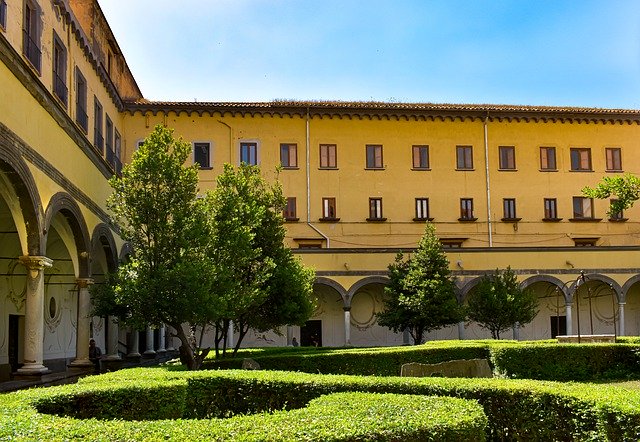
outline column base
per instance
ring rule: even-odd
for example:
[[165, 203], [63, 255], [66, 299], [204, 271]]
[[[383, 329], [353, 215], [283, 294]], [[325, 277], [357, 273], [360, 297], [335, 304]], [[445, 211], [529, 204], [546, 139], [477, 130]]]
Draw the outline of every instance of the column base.
[[121, 355], [114, 354], [112, 355], [108, 355], [102, 356], [101, 360], [104, 361], [115, 361], [123, 359], [119, 356]]
[[69, 367], [72, 368], [79, 368], [92, 367], [94, 366], [93, 362], [88, 359], [75, 359], [75, 360], [70, 363], [69, 362]]
[[130, 358], [137, 358], [141, 357], [141, 354], [138, 352], [130, 352], [132, 353], [128, 353], [125, 357], [129, 359]]
[[24, 364], [24, 366], [18, 369], [16, 373], [19, 375], [36, 376], [47, 374], [51, 372], [48, 368], [41, 364]]
[[153, 358], [156, 356], [156, 352], [153, 350], [148, 350], [144, 352], [142, 356], [146, 358]]

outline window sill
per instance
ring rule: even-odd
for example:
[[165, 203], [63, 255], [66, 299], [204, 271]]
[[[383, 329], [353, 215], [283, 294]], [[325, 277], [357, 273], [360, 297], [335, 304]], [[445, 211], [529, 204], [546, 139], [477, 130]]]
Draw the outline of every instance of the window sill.
[[473, 168], [457, 168], [454, 170], [459, 171], [475, 171], [475, 169]]
[[371, 171], [380, 170], [385, 170], [385, 168], [383, 167], [365, 167], [365, 170], [373, 170]]
[[300, 219], [296, 217], [294, 218], [285, 218], [285, 222], [298, 222], [299, 220]]
[[562, 221], [563, 218], [543, 218], [542, 221], [545, 222], [558, 222]]
[[282, 170], [299, 170], [299, 167], [297, 166], [282, 166]]
[[556, 168], [550, 169], [552, 168], [546, 169], [542, 169], [542, 168], [538, 170], [541, 172], [558, 172], [558, 169]]
[[76, 125], [85, 135], [88, 135], [88, 129], [84, 127], [77, 121], [76, 122], [75, 121]]
[[418, 168], [414, 167], [410, 170], [415, 171], [431, 171], [431, 168], [427, 167], [428, 168]]
[[477, 218], [458, 218], [458, 221], [461, 222], [473, 222], [477, 221]]
[[430, 222], [434, 220], [435, 219], [431, 217], [427, 218], [416, 218], [418, 217], [412, 219], [414, 220], [412, 221], [417, 222]]
[[340, 170], [336, 167], [319, 167], [318, 170]]
[[388, 219], [384, 217], [382, 218], [367, 218], [366, 221], [371, 222], [384, 222]]
[[570, 169], [570, 172], [594, 172], [594, 170], [592, 169]]
[[570, 218], [569, 221], [572, 222], [598, 222], [602, 221], [602, 218]]
[[199, 170], [213, 170], [213, 167], [209, 166], [207, 167], [199, 167]]
[[498, 171], [503, 172], [516, 172], [519, 170], [515, 168], [499, 168]]
[[323, 218], [319, 218], [319, 222], [336, 222], [340, 221], [340, 218], [332, 217], [321, 217]]
[[625, 171], [621, 169], [605, 169], [605, 172], [610, 173], [622, 173]]
[[615, 222], [617, 223], [624, 222], [628, 221], [628, 218], [609, 218], [608, 221], [611, 222]]
[[501, 222], [512, 223], [521, 221], [522, 218], [501, 218]]

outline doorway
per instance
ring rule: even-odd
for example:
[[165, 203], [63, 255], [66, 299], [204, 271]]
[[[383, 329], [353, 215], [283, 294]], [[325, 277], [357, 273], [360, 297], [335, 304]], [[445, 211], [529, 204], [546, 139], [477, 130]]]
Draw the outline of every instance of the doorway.
[[567, 331], [566, 316], [550, 316], [551, 328], [551, 338], [554, 339], [559, 335], [566, 335]]
[[301, 327], [300, 332], [300, 336], [301, 346], [311, 346], [322, 347], [322, 320], [311, 320], [306, 322], [304, 326]]
[[9, 328], [8, 351], [9, 364], [12, 372], [16, 371], [23, 365], [19, 362], [20, 358], [20, 344], [22, 335], [24, 332], [24, 317], [21, 315], [9, 315]]

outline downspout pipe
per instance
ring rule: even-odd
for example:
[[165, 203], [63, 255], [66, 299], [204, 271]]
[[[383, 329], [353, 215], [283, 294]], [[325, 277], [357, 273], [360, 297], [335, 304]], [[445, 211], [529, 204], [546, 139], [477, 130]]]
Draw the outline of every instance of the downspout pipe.
[[493, 247], [492, 229], [491, 206], [490, 176], [489, 161], [488, 131], [488, 118], [489, 116], [488, 111], [483, 121], [484, 137], [485, 168], [486, 180], [486, 188], [487, 210], [488, 239], [489, 243], [489, 247]]
[[306, 112], [305, 131], [306, 129], [306, 176], [307, 218], [307, 225], [317, 233], [325, 239], [326, 243], [326, 247], [330, 249], [330, 240], [328, 236], [323, 233], [311, 223], [310, 204], [310, 116], [309, 107], [307, 107]]

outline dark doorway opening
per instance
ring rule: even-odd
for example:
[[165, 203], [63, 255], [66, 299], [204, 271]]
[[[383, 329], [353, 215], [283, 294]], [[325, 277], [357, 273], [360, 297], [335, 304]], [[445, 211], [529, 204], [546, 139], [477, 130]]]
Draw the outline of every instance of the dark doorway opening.
[[567, 331], [566, 316], [550, 316], [551, 328], [551, 338], [553, 339], [560, 335], [566, 335]]
[[18, 315], [9, 315], [9, 330], [8, 351], [8, 355], [10, 367], [12, 372], [16, 371], [23, 365], [19, 363], [19, 358], [20, 328], [22, 316]]
[[304, 326], [301, 327], [300, 334], [301, 346], [311, 346], [322, 347], [322, 320], [311, 320], [306, 322]]

